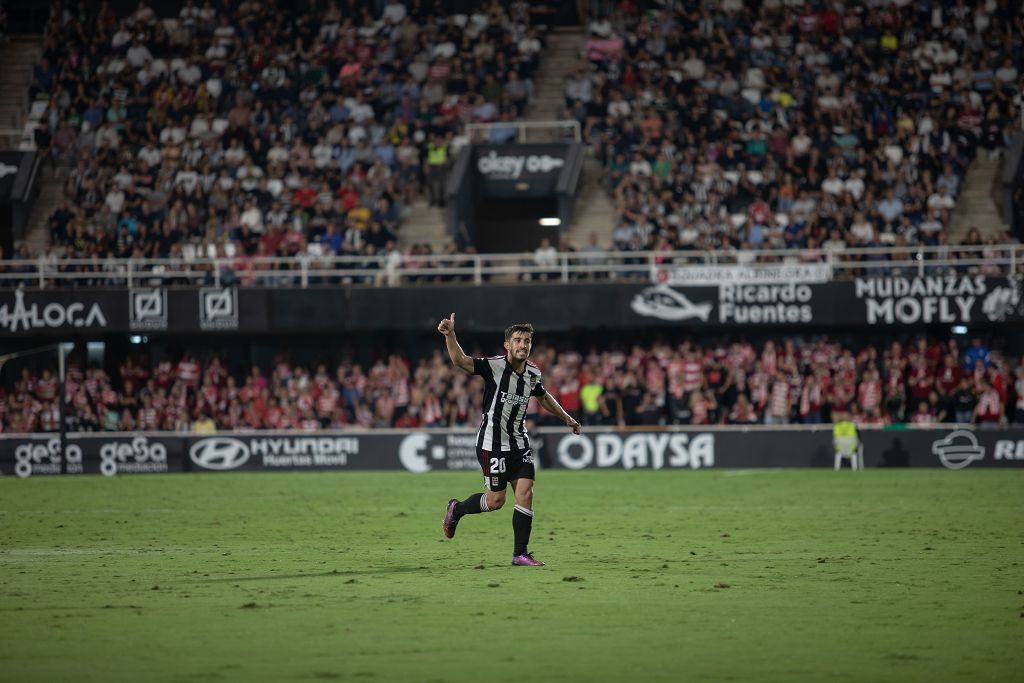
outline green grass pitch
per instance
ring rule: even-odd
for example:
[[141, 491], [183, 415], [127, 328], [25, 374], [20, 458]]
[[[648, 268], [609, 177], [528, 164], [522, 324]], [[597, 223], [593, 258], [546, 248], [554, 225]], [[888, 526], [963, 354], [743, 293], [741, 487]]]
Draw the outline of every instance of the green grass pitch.
[[472, 473], [319, 473], [0, 479], [0, 681], [479, 681], [549, 682], [603, 681], [1021, 681], [1024, 676], [1024, 471], [869, 470], [864, 472], [800, 471], [544, 471], [539, 478], [532, 549], [547, 568], [511, 568], [511, 508], [462, 520], [455, 541], [443, 540], [439, 526], [447, 499], [479, 491], [480, 475]]

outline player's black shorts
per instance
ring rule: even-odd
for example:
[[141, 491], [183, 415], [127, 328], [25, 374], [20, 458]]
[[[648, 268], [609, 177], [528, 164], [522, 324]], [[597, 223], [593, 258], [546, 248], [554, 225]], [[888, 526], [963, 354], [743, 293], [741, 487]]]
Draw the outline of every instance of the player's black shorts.
[[477, 448], [478, 460], [484, 473], [485, 489], [492, 491], [500, 491], [505, 490], [509, 481], [521, 478], [535, 479], [535, 468], [531, 449], [506, 451], [487, 451]]

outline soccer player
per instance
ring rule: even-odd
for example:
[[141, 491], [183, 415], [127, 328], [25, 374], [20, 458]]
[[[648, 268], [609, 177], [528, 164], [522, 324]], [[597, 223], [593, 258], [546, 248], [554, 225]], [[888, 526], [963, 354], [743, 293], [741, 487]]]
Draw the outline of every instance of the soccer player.
[[486, 382], [482, 413], [477, 442], [477, 454], [484, 476], [485, 492], [472, 494], [464, 500], [451, 499], [448, 503], [442, 526], [446, 538], [453, 538], [459, 521], [463, 516], [500, 509], [506, 501], [506, 486], [512, 484], [516, 502], [512, 518], [514, 537], [512, 564], [518, 566], [544, 566], [528, 550], [533, 518], [533, 492], [535, 469], [528, 435], [524, 425], [527, 406], [531, 396], [537, 397], [541, 406], [561, 419], [576, 434], [580, 434], [581, 427], [543, 387], [540, 369], [528, 360], [532, 347], [533, 327], [529, 324], [514, 324], [504, 331], [506, 355], [486, 358], [472, 358], [464, 353], [455, 336], [455, 313], [438, 324], [438, 331], [445, 336], [447, 350], [454, 365], [465, 372], [482, 376]]

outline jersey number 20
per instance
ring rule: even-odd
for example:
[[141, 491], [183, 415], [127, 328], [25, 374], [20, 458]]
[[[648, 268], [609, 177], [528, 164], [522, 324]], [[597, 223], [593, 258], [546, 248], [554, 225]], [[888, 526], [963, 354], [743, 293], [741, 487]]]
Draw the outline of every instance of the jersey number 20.
[[504, 457], [499, 458], [497, 457], [491, 457], [490, 460], [490, 473], [506, 473], [506, 462]]

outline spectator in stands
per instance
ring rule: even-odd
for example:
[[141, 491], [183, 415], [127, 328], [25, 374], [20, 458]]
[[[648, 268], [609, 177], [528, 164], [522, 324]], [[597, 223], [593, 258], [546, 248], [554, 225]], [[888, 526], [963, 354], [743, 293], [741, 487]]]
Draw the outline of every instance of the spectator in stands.
[[[462, 130], [463, 92], [475, 90], [484, 97], [476, 103], [483, 120], [509, 120], [531, 94], [543, 36], [524, 10], [476, 12], [468, 24], [454, 22], [433, 8], [409, 12], [404, 3], [388, 0], [376, 18], [371, 12], [344, 13], [335, 2], [325, 9], [288, 7], [284, 23], [266, 24], [271, 8], [247, 3], [237, 7], [185, 6], [177, 18], [162, 23], [153, 8], [143, 7], [120, 19], [108, 5], [102, 21], [88, 21], [74, 13], [55, 12], [47, 29], [43, 59], [34, 67], [30, 96], [48, 99], [49, 115], [40, 133], [59, 159], [72, 162], [67, 193], [76, 200], [75, 218], [83, 219], [82, 236], [98, 235], [109, 215], [135, 221], [131, 249], [117, 248], [114, 254], [172, 252], [179, 242], [209, 250], [209, 225], [225, 250], [255, 255], [257, 242], [245, 239], [270, 221], [270, 207], [282, 234], [302, 233], [283, 253], [300, 254], [318, 247], [328, 219], [345, 226], [350, 214], [368, 209], [391, 232], [428, 177], [431, 200], [440, 205], [451, 139]], [[95, 247], [76, 232], [57, 233], [54, 245], [60, 254], [87, 256]], [[241, 227], [231, 217], [235, 206], [247, 222]], [[459, 52], [457, 45], [472, 46], [477, 35], [484, 38], [468, 52]], [[383, 198], [386, 217], [375, 215]], [[472, 85], [480, 77], [493, 87]], [[140, 210], [143, 200], [153, 211]]]
[[983, 427], [991, 427], [998, 426], [1004, 419], [1004, 404], [997, 389], [986, 380], [982, 379], [978, 383], [977, 389], [978, 395], [977, 403], [973, 412], [973, 422]]
[[[1019, 116], [1019, 102], [1013, 104], [995, 85], [1015, 89], [1020, 57], [1009, 53], [998, 35], [977, 29], [999, 20], [1017, 29], [1023, 21], [992, 6], [975, 9], [971, 24], [947, 15], [934, 22], [926, 10], [852, 6], [805, 10], [794, 24], [787, 21], [780, 2], [754, 7], [734, 3], [733, 11], [692, 15], [684, 7], [621, 15], [618, 29], [630, 38], [613, 46], [616, 28], [609, 19], [592, 22], [587, 47], [592, 103], [607, 103], [601, 112], [580, 105], [581, 79], [577, 72], [566, 85], [566, 114], [577, 118], [606, 168], [609, 193], [625, 185], [645, 192], [654, 182], [647, 165], [663, 164], [674, 185], [670, 201], [620, 206], [632, 225], [644, 222], [639, 212], [651, 216], [682, 215], [677, 228], [660, 225], [640, 247], [649, 249], [664, 235], [677, 248], [695, 210], [698, 218], [689, 245], [710, 232], [719, 206], [736, 216], [770, 197], [780, 225], [792, 226], [794, 213], [804, 218], [787, 232], [786, 246], [804, 249], [812, 237], [819, 244], [835, 229], [848, 245], [942, 243], [951, 201], [956, 199], [964, 169], [979, 145], [997, 150]], [[721, 233], [732, 246], [778, 246], [780, 241], [764, 234], [776, 220], [755, 217]], [[984, 49], [990, 52], [966, 70], [959, 66], [964, 56]], [[860, 211], [854, 240], [849, 210]], [[899, 92], [876, 87], [893, 80], [901, 84]], [[938, 215], [920, 211], [929, 198]]]
[[558, 253], [555, 247], [551, 243], [550, 238], [544, 237], [534, 253], [533, 258], [533, 265], [542, 270], [535, 273], [533, 279], [556, 279], [560, 276], [557, 269], [559, 262]]
[[971, 345], [964, 354], [964, 369], [969, 372], [974, 371], [979, 362], [985, 367], [989, 366], [990, 358], [989, 350], [981, 338], [975, 337], [972, 341]]
[[792, 405], [792, 390], [790, 382], [780, 369], [773, 375], [768, 384], [768, 399], [764, 414], [764, 424], [782, 425], [789, 424]]
[[964, 424], [974, 422], [975, 411], [977, 404], [977, 399], [972, 386], [972, 382], [969, 377], [965, 376], [961, 379], [960, 385], [957, 390], [953, 393], [950, 403], [956, 423]]
[[1011, 421], [1015, 424], [1024, 424], [1024, 366], [1018, 365], [1014, 372], [1014, 381], [1013, 386], [1015, 399], [1014, 410]]

